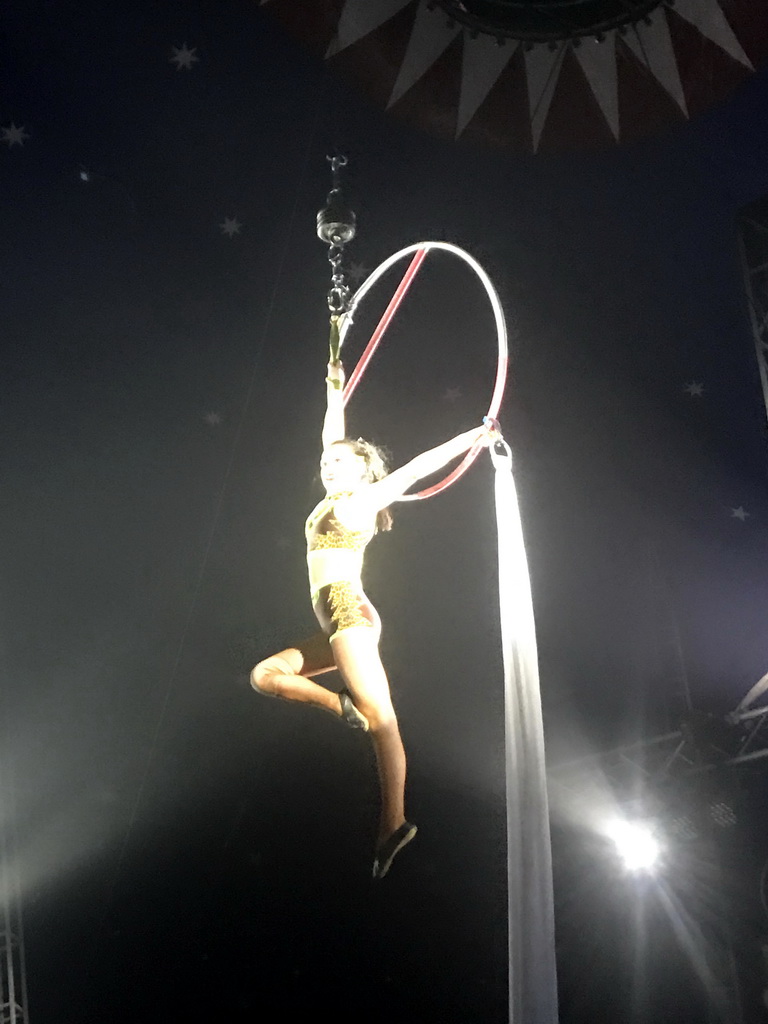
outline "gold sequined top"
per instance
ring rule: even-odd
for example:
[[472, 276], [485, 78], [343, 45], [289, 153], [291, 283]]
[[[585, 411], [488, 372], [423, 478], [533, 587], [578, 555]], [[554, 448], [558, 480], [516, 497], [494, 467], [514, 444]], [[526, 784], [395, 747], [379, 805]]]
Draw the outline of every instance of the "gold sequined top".
[[310, 588], [313, 601], [321, 589], [329, 584], [341, 581], [360, 582], [364, 552], [375, 532], [375, 523], [369, 530], [355, 531], [348, 528], [334, 516], [335, 501], [347, 496], [352, 492], [341, 492], [327, 496], [319, 502], [306, 521], [307, 558]]

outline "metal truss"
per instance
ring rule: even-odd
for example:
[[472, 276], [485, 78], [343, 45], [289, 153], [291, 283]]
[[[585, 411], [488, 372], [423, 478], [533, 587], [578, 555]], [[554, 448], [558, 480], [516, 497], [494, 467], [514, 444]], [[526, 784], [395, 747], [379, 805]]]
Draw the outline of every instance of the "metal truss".
[[679, 780], [768, 758], [768, 705], [759, 708], [741, 711], [722, 717], [694, 712], [686, 720], [680, 730], [624, 746], [593, 756], [552, 766], [548, 772], [550, 784], [569, 791], [583, 792], [590, 779], [597, 775], [616, 793], [636, 794], [641, 786], [651, 789]]
[[742, 266], [752, 329], [761, 378], [766, 412], [768, 416], [768, 196], [742, 209], [738, 217]]
[[0, 956], [2, 960], [0, 967], [0, 1021], [4, 1024], [28, 1024], [23, 936], [20, 903], [15, 893], [11, 896], [4, 894], [2, 910], [2, 931], [0, 935]]
[[10, 778], [0, 768], [0, 806], [4, 812], [0, 826], [0, 1024], [29, 1024], [21, 894], [17, 869], [18, 863], [16, 854], [14, 800]]

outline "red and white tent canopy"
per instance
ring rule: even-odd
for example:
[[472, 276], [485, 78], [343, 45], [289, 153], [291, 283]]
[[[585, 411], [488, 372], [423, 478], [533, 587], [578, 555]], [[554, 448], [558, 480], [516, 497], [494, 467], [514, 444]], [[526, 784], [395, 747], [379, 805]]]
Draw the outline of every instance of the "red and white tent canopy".
[[694, 115], [719, 100], [755, 69], [768, 53], [768, 3], [764, 0], [672, 0], [658, 5], [644, 20], [594, 36], [535, 43], [509, 38], [502, 42], [449, 19], [440, 7], [415, 0], [259, 0], [292, 33], [338, 68], [339, 72], [359, 83], [371, 97], [409, 122], [439, 133], [480, 138], [535, 151], [622, 141], [644, 135]]

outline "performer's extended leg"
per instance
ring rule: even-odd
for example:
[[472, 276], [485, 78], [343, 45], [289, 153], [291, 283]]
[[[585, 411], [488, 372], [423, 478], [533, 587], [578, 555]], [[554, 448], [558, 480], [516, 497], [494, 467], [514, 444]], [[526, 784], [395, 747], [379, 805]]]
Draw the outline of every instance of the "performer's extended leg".
[[320, 632], [294, 648], [289, 648], [259, 663], [251, 672], [251, 685], [261, 693], [285, 699], [312, 704], [341, 716], [341, 708], [339, 694], [311, 681], [310, 677], [334, 670], [336, 666], [333, 651], [326, 635]]
[[376, 757], [381, 791], [381, 809], [378, 839], [379, 845], [404, 823], [404, 794], [406, 775], [406, 758], [391, 698], [388, 680], [379, 656], [377, 631], [363, 626], [344, 630], [333, 637], [330, 643], [336, 665], [358, 708], [368, 720]]

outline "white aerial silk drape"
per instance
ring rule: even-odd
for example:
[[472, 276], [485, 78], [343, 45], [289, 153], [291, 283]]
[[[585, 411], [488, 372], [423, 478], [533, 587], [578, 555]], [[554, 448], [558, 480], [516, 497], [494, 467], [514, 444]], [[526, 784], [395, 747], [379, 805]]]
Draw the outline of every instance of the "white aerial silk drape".
[[495, 502], [497, 519], [501, 633], [505, 681], [505, 721], [509, 939], [509, 1024], [556, 1024], [558, 1016], [552, 865], [543, 728], [535, 628], [530, 582], [510, 451], [503, 440], [490, 449], [495, 471]]

